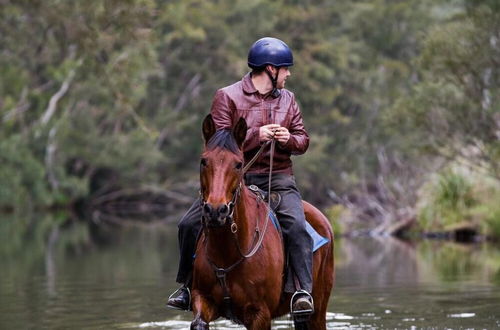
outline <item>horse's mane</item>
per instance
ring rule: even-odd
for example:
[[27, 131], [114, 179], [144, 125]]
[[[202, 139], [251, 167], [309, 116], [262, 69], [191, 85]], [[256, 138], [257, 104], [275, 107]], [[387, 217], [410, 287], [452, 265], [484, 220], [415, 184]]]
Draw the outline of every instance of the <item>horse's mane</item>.
[[218, 147], [224, 149], [228, 150], [235, 154], [239, 154], [240, 150], [238, 145], [233, 135], [231, 130], [227, 129], [220, 129], [215, 132], [206, 145], [206, 151], [210, 151]]

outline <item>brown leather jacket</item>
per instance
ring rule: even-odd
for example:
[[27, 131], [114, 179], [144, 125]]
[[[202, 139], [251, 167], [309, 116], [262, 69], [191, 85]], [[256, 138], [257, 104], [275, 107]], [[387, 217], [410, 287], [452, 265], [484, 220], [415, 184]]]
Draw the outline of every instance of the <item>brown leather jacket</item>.
[[[241, 81], [218, 90], [215, 95], [211, 109], [211, 113], [217, 129], [234, 127], [240, 117], [245, 118], [248, 128], [246, 139], [243, 146], [245, 161], [250, 161], [258, 151], [261, 145], [259, 139], [259, 127], [273, 123], [287, 128], [292, 136], [285, 145], [276, 144], [275, 153], [273, 161], [273, 173], [284, 173], [293, 174], [290, 156], [302, 154], [307, 150], [309, 143], [309, 137], [304, 127], [301, 114], [293, 93], [285, 89], [281, 89], [281, 95], [277, 98], [261, 95], [254, 86], [249, 73], [243, 77]], [[249, 169], [247, 173], [269, 173], [269, 149], [266, 149]]]

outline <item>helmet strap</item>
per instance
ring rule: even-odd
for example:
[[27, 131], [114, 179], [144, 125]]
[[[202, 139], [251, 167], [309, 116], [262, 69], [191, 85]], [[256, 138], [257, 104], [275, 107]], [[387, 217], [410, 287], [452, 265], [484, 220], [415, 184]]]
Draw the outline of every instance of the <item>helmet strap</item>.
[[281, 95], [281, 91], [278, 89], [277, 88], [277, 81], [280, 69], [280, 67], [276, 67], [277, 71], [274, 77], [273, 77], [271, 72], [266, 67], [265, 71], [269, 77], [272, 83], [273, 88], [270, 94], [271, 94], [272, 97], [275, 98], [279, 97]]

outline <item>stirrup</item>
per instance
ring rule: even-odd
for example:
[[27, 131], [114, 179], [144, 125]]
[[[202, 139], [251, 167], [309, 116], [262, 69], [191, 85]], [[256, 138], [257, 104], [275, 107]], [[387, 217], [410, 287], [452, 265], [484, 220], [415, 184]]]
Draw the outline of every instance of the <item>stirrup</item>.
[[168, 303], [173, 296], [174, 296], [180, 291], [184, 289], [187, 290], [189, 299], [188, 300], [187, 311], [191, 310], [191, 300], [192, 298], [190, 289], [186, 286], [181, 286], [170, 295], [167, 302], [166, 306], [170, 308], [180, 310], [185, 310], [174, 306], [168, 304]]
[[[312, 295], [308, 292], [304, 290], [298, 290], [293, 294], [291, 299], [290, 302], [290, 313], [295, 321], [301, 322], [306, 321], [308, 320], [310, 316], [314, 313], [314, 301]], [[301, 296], [303, 295], [309, 297], [309, 299], [311, 303], [312, 308], [310, 309], [303, 310], [297, 311], [293, 311], [293, 305], [295, 301], [296, 296]], [[297, 297], [298, 300], [301, 297]]]

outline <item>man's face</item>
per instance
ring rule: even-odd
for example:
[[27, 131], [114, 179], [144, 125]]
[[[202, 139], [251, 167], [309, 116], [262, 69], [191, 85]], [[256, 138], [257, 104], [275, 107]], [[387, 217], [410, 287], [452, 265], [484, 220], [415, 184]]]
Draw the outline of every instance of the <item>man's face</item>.
[[[279, 73], [277, 79], [277, 84], [276, 88], [281, 89], [285, 87], [286, 80], [291, 74], [291, 73], [288, 67], [279, 67]], [[267, 68], [271, 73], [273, 77], [275, 77], [278, 70], [276, 67], [269, 65]]]
[[285, 84], [287, 79], [291, 74], [289, 69], [287, 68], [289, 67], [284, 66], [279, 69], [278, 79], [276, 83], [276, 87], [280, 89], [283, 88], [285, 88]]
[[281, 89], [285, 87], [286, 80], [291, 74], [291, 73], [288, 67], [281, 67], [279, 70], [279, 72], [277, 82], [277, 86], [275, 86], [279, 89]]

